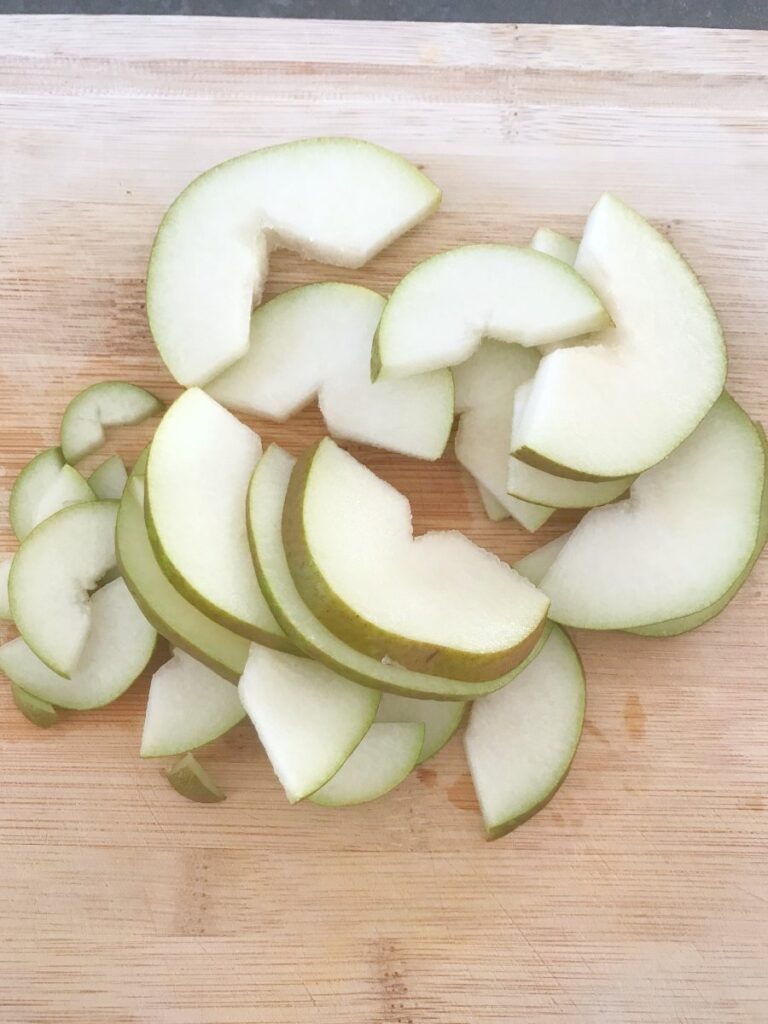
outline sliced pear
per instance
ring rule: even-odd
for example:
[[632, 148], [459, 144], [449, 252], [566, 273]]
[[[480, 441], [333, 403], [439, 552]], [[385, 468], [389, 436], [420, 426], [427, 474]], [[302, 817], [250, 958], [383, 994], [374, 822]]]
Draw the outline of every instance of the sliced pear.
[[245, 712], [240, 702], [237, 687], [182, 651], [175, 650], [171, 660], [155, 672], [151, 680], [140, 750], [140, 757], [155, 757], [179, 754], [211, 742], [227, 732], [245, 717]]
[[511, 513], [507, 509], [501, 502], [497, 500], [491, 492], [481, 484], [477, 482], [477, 489], [482, 504], [488, 518], [495, 522], [499, 522], [511, 517]]
[[203, 391], [191, 388], [175, 401], [162, 419], [154, 438], [147, 464], [145, 511], [150, 540], [161, 567], [179, 592], [208, 616], [234, 632], [262, 643], [286, 649], [290, 647], [261, 593], [250, 558], [245, 517], [246, 497], [250, 476], [261, 455], [261, 439]]
[[532, 466], [562, 475], [592, 480], [636, 474], [662, 460], [692, 432], [723, 390], [727, 362], [722, 331], [707, 295], [682, 257], [648, 222], [614, 196], [604, 195], [593, 209], [587, 221], [575, 268], [606, 301], [615, 326], [583, 346], [563, 347], [544, 356], [535, 375], [529, 400], [513, 434], [513, 453]]
[[319, 790], [336, 773], [368, 731], [375, 717], [380, 696], [377, 692], [344, 679], [328, 668], [304, 658], [254, 645], [239, 685], [240, 699], [258, 734], [275, 772], [292, 804]]
[[11, 685], [11, 694], [15, 705], [22, 715], [35, 725], [41, 728], [49, 728], [58, 722], [58, 713], [55, 707], [49, 702], [41, 700], [12, 682]]
[[517, 572], [524, 576], [537, 586], [539, 586], [544, 577], [551, 567], [570, 536], [569, 532], [534, 550], [514, 563], [514, 567]]
[[[295, 461], [290, 455], [273, 445], [268, 450], [255, 470], [248, 497], [249, 530], [253, 555], [262, 588], [277, 618], [296, 645], [321, 662], [346, 677], [368, 686], [410, 697], [453, 701], [466, 700], [495, 690], [509, 683], [521, 669], [521, 665], [497, 679], [484, 682], [469, 682], [411, 671], [389, 659], [378, 659], [359, 652], [332, 633], [313, 613], [302, 600], [289, 570], [281, 529], [285, 498]], [[541, 639], [527, 660], [533, 660], [543, 641]]]
[[146, 458], [145, 452], [135, 466], [124, 492], [118, 512], [115, 537], [117, 560], [128, 588], [145, 616], [155, 629], [173, 644], [230, 681], [237, 682], [245, 666], [249, 648], [249, 641], [209, 618], [177, 591], [160, 568], [149, 539], [144, 516], [144, 477]]
[[122, 580], [118, 579], [95, 591], [89, 602], [90, 628], [82, 654], [69, 678], [56, 674], [34, 654], [21, 636], [0, 647], [0, 668], [10, 680], [40, 700], [52, 702], [55, 706], [77, 710], [88, 710], [109, 704], [125, 692], [144, 670], [154, 650], [156, 633], [143, 617]]
[[154, 243], [147, 277], [147, 309], [152, 333], [163, 360], [174, 377], [184, 386], [204, 384], [246, 353], [251, 306], [258, 303], [267, 273], [269, 247], [282, 246], [338, 267], [359, 267], [438, 207], [441, 192], [415, 167], [389, 150], [355, 139], [319, 138], [275, 146], [249, 153], [214, 167], [193, 181], [177, 198], [164, 217]]
[[190, 752], [188, 753], [166, 773], [166, 777], [173, 788], [182, 796], [194, 802], [205, 803], [221, 802], [226, 798], [226, 794], [221, 789], [210, 774], [199, 763]]
[[10, 557], [0, 561], [0, 620], [12, 621], [12, 615], [10, 605], [8, 589], [8, 581], [13, 559], [14, 558]]
[[96, 500], [96, 496], [87, 482], [75, 468], [69, 465], [64, 465], [41, 497], [34, 518], [35, 527], [62, 509], [74, 504]]
[[759, 539], [761, 506], [765, 477], [765, 456], [760, 432], [730, 396], [724, 393], [694, 433], [671, 456], [636, 479], [627, 500], [589, 512], [573, 531], [539, 586], [551, 599], [550, 617], [564, 624], [599, 629], [628, 629], [678, 618], [703, 610], [721, 598], [745, 571]]
[[36, 513], [42, 496], [56, 478], [65, 462], [61, 449], [56, 446], [45, 450], [33, 458], [22, 470], [14, 482], [9, 501], [9, 516], [14, 533], [20, 541], [37, 525]]
[[311, 802], [326, 807], [346, 807], [371, 801], [385, 795], [401, 783], [407, 777], [418, 762], [424, 736], [424, 724], [410, 722], [406, 723], [374, 723], [361, 742], [334, 776], [310, 797]]
[[414, 699], [383, 692], [375, 721], [385, 723], [421, 723], [425, 729], [423, 743], [416, 763], [422, 763], [432, 757], [450, 740], [457, 730], [463, 718], [467, 704], [462, 702]]
[[510, 687], [477, 701], [472, 707], [464, 739], [465, 749], [488, 838], [495, 839], [509, 832], [530, 818], [550, 800], [565, 778], [577, 749], [582, 729], [586, 698], [585, 678], [577, 651], [563, 630], [554, 628], [540, 655]]
[[339, 283], [320, 283], [292, 289], [255, 310], [251, 319], [250, 346], [245, 356], [208, 385], [206, 391], [227, 407], [277, 419], [286, 419], [316, 397], [331, 435], [426, 459], [439, 459], [447, 442], [453, 419], [453, 384], [448, 369], [399, 381], [370, 383], [370, 356], [372, 340], [386, 300], [378, 294], [361, 286]]
[[578, 242], [560, 233], [543, 226], [536, 231], [530, 244], [532, 249], [549, 255], [571, 266], [575, 264], [579, 246]]
[[372, 375], [387, 377], [407, 376], [461, 363], [473, 353], [485, 336], [530, 347], [555, 342], [604, 328], [611, 320], [591, 286], [566, 264], [528, 248], [489, 244], [460, 247], [428, 258], [407, 274], [391, 294], [377, 331], [372, 360]]
[[96, 497], [103, 500], [119, 500], [122, 496], [128, 476], [123, 462], [119, 455], [113, 455], [108, 458], [97, 467], [90, 476], [88, 482]]
[[23, 638], [35, 654], [57, 674], [68, 677], [72, 674], [83, 652], [91, 624], [91, 606], [86, 596], [116, 563], [114, 538], [117, 502], [92, 501], [69, 506], [43, 522], [26, 537], [13, 560], [8, 586], [13, 619]]
[[105, 428], [138, 423], [162, 411], [162, 402], [145, 389], [125, 381], [103, 381], [90, 386], [79, 393], [67, 406], [61, 424], [61, 449], [67, 462], [74, 463], [101, 447], [105, 440]]

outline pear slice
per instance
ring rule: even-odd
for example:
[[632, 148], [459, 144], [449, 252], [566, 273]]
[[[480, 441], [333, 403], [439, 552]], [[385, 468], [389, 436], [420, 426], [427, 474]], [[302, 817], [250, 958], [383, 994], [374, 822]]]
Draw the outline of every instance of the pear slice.
[[513, 433], [513, 453], [527, 463], [562, 476], [594, 480], [636, 474], [661, 461], [692, 432], [721, 393], [725, 381], [726, 357], [722, 331], [707, 295], [682, 257], [647, 221], [612, 195], [603, 195], [588, 217], [575, 268], [606, 301], [615, 326], [582, 346], [563, 347], [544, 355], [534, 378], [530, 398]]
[[525, 822], [549, 801], [562, 783], [570, 767], [581, 736], [586, 700], [586, 683], [578, 653], [565, 632], [556, 627], [551, 633], [538, 658], [519, 676], [514, 685], [478, 701], [472, 706], [464, 739], [467, 758], [488, 838], [498, 838]]
[[535, 233], [530, 244], [531, 248], [551, 256], [571, 266], [575, 264], [579, 246], [578, 242], [560, 233], [545, 227], [541, 227]]
[[[249, 492], [248, 505], [249, 532], [254, 560], [263, 590], [277, 618], [296, 645], [341, 675], [368, 686], [410, 697], [454, 701], [468, 700], [506, 685], [522, 670], [522, 665], [496, 679], [485, 682], [469, 682], [412, 671], [389, 659], [379, 659], [363, 654], [336, 636], [314, 615], [301, 598], [289, 569], [281, 529], [285, 498], [295, 461], [290, 455], [273, 445], [266, 452], [254, 473]], [[535, 657], [543, 639], [529, 656], [528, 662]]]
[[91, 623], [91, 606], [86, 596], [116, 563], [114, 538], [117, 502], [92, 501], [68, 506], [40, 524], [25, 538], [13, 560], [8, 586], [13, 619], [23, 638], [35, 654], [55, 673], [69, 678], [77, 665], [86, 643]]
[[240, 699], [258, 734], [275, 772], [292, 804], [315, 792], [334, 776], [366, 734], [375, 717], [380, 697], [377, 692], [344, 679], [326, 667], [304, 658], [254, 645], [239, 685]]
[[376, 723], [372, 725], [360, 743], [335, 775], [322, 787], [310, 797], [311, 802], [324, 807], [345, 807], [372, 801], [391, 791], [407, 777], [418, 762], [425, 731], [423, 723]]
[[0, 560], [0, 620], [12, 621], [12, 615], [10, 605], [8, 589], [8, 581], [13, 560], [13, 557]]
[[124, 490], [128, 475], [124, 463], [118, 454], [109, 457], [96, 468], [90, 476], [88, 482], [96, 497], [102, 500], [120, 500]]
[[386, 306], [376, 336], [372, 358], [372, 377], [402, 377], [460, 363], [474, 352], [484, 336], [531, 347], [566, 339], [606, 327], [611, 321], [601, 302], [588, 283], [567, 265], [533, 249], [494, 244], [465, 246], [432, 256], [412, 269], [396, 287]]
[[41, 700], [12, 682], [11, 691], [13, 702], [23, 716], [33, 724], [41, 728], [49, 728], [58, 722], [58, 713], [55, 707], [49, 702]]
[[425, 729], [423, 743], [416, 763], [421, 764], [436, 754], [454, 736], [463, 718], [468, 704], [461, 702], [415, 699], [383, 692], [377, 713], [376, 721], [384, 723], [421, 723]]
[[174, 645], [231, 682], [237, 682], [245, 666], [249, 648], [249, 641], [209, 618], [177, 591], [160, 568], [149, 539], [144, 516], [144, 476], [147, 452], [145, 451], [136, 463], [124, 492], [118, 512], [115, 538], [117, 559], [123, 578], [142, 612], [155, 629]]
[[171, 660], [155, 672], [151, 680], [140, 750], [140, 757], [158, 757], [183, 753], [211, 742], [227, 732], [245, 717], [245, 712], [240, 702], [237, 687], [181, 651], [175, 650]]
[[[0, 647], [0, 668], [11, 681], [41, 700], [48, 701], [56, 706], [76, 710], [89, 710], [109, 704], [125, 692], [144, 670], [154, 650], [156, 633], [143, 617], [122, 580], [118, 579], [95, 591], [89, 602], [90, 628], [82, 654], [69, 679], [57, 674], [39, 659], [20, 636]], [[46, 613], [41, 597], [41, 615]]]
[[194, 802], [205, 803], [213, 803], [222, 801], [227, 797], [210, 774], [199, 763], [190, 752], [167, 771], [166, 777], [173, 788], [182, 796]]
[[550, 617], [564, 624], [596, 629], [629, 629], [679, 618], [702, 610], [720, 600], [746, 570], [760, 536], [761, 503], [765, 481], [765, 456], [760, 432], [730, 396], [724, 393], [694, 433], [666, 460], [637, 478], [627, 500], [588, 512], [571, 534], [539, 585], [551, 598]]
[[481, 484], [477, 482], [477, 488], [480, 499], [486, 514], [491, 521], [498, 522], [510, 518], [511, 514], [503, 504], [498, 500], [494, 496], [490, 491]]
[[514, 563], [514, 567], [517, 572], [524, 576], [538, 587], [551, 567], [570, 536], [570, 532], [558, 537], [541, 547], [534, 550]]
[[36, 515], [41, 498], [57, 477], [65, 462], [61, 449], [56, 446], [43, 451], [33, 458], [22, 470], [14, 482], [9, 501], [9, 516], [13, 530], [18, 539], [22, 540], [39, 522]]
[[320, 138], [279, 145], [249, 153], [214, 167], [193, 181], [177, 198], [164, 217], [154, 243], [147, 278], [147, 311], [155, 344], [172, 375], [184, 386], [204, 384], [247, 353], [251, 307], [259, 302], [267, 272], [269, 247], [282, 246], [338, 267], [359, 267], [438, 207], [441, 193], [414, 165], [386, 149], [356, 139]]
[[64, 465], [50, 485], [41, 496], [33, 521], [35, 527], [62, 509], [74, 504], [96, 500], [96, 496], [88, 483], [76, 469], [69, 465]]
[[248, 483], [262, 450], [260, 438], [203, 391], [191, 388], [175, 401], [162, 419], [153, 440], [147, 464], [145, 512], [150, 539], [161, 568], [184, 597], [215, 621], [238, 634], [287, 650], [290, 646], [261, 594], [249, 553], [245, 512]]
[[163, 406], [159, 399], [145, 389], [131, 383], [122, 381], [103, 381], [90, 386], [79, 393], [67, 406], [61, 424], [61, 449], [67, 462], [75, 463], [102, 446], [105, 440], [105, 428], [139, 423], [148, 418], [159, 413]]
[[316, 397], [330, 433], [336, 437], [376, 446], [420, 458], [435, 460], [443, 453], [453, 422], [453, 384], [449, 369], [397, 381], [370, 382], [370, 357], [372, 340], [386, 301], [381, 295], [360, 286], [340, 283], [320, 283], [292, 289], [255, 310], [251, 320], [250, 347], [245, 356], [208, 385], [206, 391], [227, 407], [280, 420], [286, 419]]

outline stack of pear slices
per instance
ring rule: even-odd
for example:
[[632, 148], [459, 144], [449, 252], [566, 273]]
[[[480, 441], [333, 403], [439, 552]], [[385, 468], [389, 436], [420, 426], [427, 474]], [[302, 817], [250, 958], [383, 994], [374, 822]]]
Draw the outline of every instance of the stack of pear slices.
[[[0, 649], [0, 661], [21, 712], [43, 728], [55, 723], [60, 709], [87, 710], [115, 700], [144, 671], [160, 634], [171, 646], [171, 657], [152, 677], [140, 750], [141, 757], [182, 757], [167, 771], [170, 784], [189, 799], [215, 803], [224, 791], [191, 753], [250, 719], [289, 801], [341, 808], [382, 797], [443, 747], [466, 719], [465, 748], [487, 834], [494, 839], [526, 820], [548, 801], [568, 773], [582, 731], [586, 680], [566, 626], [668, 636], [696, 628], [723, 609], [745, 580], [768, 534], [765, 436], [725, 391], [725, 342], [707, 295], [681, 256], [649, 223], [615, 197], [604, 195], [589, 214], [579, 243], [543, 227], [526, 247], [480, 243], [439, 253], [410, 270], [389, 297], [343, 282], [300, 286], [260, 305], [271, 249], [278, 245], [340, 267], [359, 267], [437, 208], [441, 193], [423, 173], [393, 153], [354, 139], [315, 139], [260, 150], [207, 171], [180, 195], [161, 222], [149, 262], [147, 308], [154, 341], [172, 376], [186, 389], [164, 413], [151, 443], [127, 473], [119, 457], [108, 458], [85, 480], [75, 465], [102, 445], [105, 427], [137, 422], [161, 411], [156, 397], [122, 381], [95, 385], [72, 400], [63, 417], [60, 446], [35, 457], [16, 481], [9, 510], [20, 550], [0, 567], [0, 611], [21, 634]], [[578, 526], [510, 567], [456, 531], [413, 532], [409, 501], [335, 442], [352, 441], [431, 461], [444, 455], [456, 413], [455, 455], [474, 479], [490, 519], [512, 518], [533, 533], [559, 509], [586, 510]], [[330, 435], [296, 457], [263, 441], [235, 413], [282, 421], [316, 400]]]

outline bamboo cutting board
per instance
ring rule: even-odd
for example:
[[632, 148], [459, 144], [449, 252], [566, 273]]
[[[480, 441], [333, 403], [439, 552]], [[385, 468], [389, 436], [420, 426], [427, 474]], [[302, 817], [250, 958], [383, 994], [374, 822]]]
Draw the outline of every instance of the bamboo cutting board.
[[[201, 755], [229, 794], [224, 805], [198, 807], [177, 797], [158, 766], [137, 759], [147, 680], [111, 707], [39, 732], [16, 714], [4, 685], [0, 690], [0, 1020], [10, 1024], [485, 1024], [572, 1022], [619, 1024], [764, 1024], [768, 1017], [768, 559], [764, 559], [729, 610], [697, 633], [666, 641], [614, 634], [575, 636], [590, 680], [585, 736], [569, 780], [545, 811], [503, 841], [485, 844], [458, 738], [386, 800], [342, 813], [287, 805], [250, 727], [243, 725]], [[55, 442], [63, 405], [81, 386], [106, 377], [126, 377], [172, 398], [177, 392], [150, 343], [143, 306], [144, 265], [161, 210], [198, 171], [244, 150], [308, 134], [358, 134], [399, 150], [421, 165], [445, 189], [443, 211], [349, 278], [386, 291], [418, 260], [435, 249], [483, 239], [524, 243], [539, 223], [576, 235], [598, 193], [612, 189], [653, 219], [692, 260], [722, 317], [730, 345], [730, 388], [754, 416], [768, 422], [768, 34], [675, 30], [171, 19], [5, 18], [0, 21], [0, 551], [13, 550], [5, 512], [12, 479], [36, 450]], [[486, 521], [471, 483], [449, 454], [435, 466], [361, 450], [359, 454], [412, 497], [418, 527], [460, 527], [504, 557], [515, 557], [562, 531], [568, 520], [559, 515], [533, 539], [514, 526]], [[270, 291], [339, 273], [280, 252], [273, 261]], [[322, 432], [313, 410], [286, 426], [259, 428], [294, 451]], [[131, 457], [149, 434], [141, 427], [110, 442]]]

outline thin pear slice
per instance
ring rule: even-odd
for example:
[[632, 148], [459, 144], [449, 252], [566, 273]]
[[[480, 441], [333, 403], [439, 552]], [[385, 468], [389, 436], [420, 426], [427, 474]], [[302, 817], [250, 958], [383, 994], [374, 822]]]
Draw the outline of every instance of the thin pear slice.
[[585, 679], [577, 651], [563, 630], [554, 628], [538, 657], [512, 685], [473, 704], [464, 738], [465, 749], [488, 838], [495, 839], [507, 833], [528, 819], [548, 802], [562, 783], [574, 757], [582, 731], [586, 697]]
[[637, 478], [627, 500], [588, 512], [571, 534], [539, 586], [551, 599], [550, 617], [563, 624], [598, 629], [628, 629], [689, 615], [717, 602], [744, 572], [759, 540], [761, 504], [765, 478], [765, 458], [760, 432], [730, 396], [724, 393], [697, 429], [669, 458]]
[[388, 658], [417, 671], [472, 681], [492, 680], [519, 664], [536, 645], [545, 621], [548, 602], [539, 591], [500, 560], [458, 532], [435, 531], [413, 538], [409, 500], [326, 437], [302, 456], [292, 473], [283, 513], [283, 535], [289, 566], [302, 598], [329, 629], [352, 646], [373, 657]]
[[90, 476], [88, 481], [89, 485], [98, 499], [105, 500], [119, 500], [122, 496], [128, 476], [125, 466], [119, 455], [113, 455], [108, 458], [97, 467]]
[[190, 752], [188, 753], [166, 773], [166, 777], [173, 788], [182, 796], [194, 802], [205, 803], [221, 802], [226, 798], [226, 794], [218, 785], [209, 772], [203, 768]]
[[249, 648], [249, 641], [209, 618], [178, 592], [160, 568], [149, 539], [144, 516], [144, 472], [146, 464], [146, 452], [135, 466], [124, 492], [118, 512], [115, 537], [117, 560], [125, 582], [143, 613], [154, 628], [173, 644], [230, 681], [237, 682], [245, 666]]
[[682, 257], [648, 222], [614, 196], [604, 194], [588, 217], [575, 268], [604, 299], [615, 325], [583, 346], [564, 347], [545, 354], [535, 375], [529, 401], [513, 435], [513, 454], [537, 468], [579, 479], [599, 479], [636, 474], [659, 462], [690, 435], [720, 394], [725, 383], [726, 357], [722, 331], [707, 295]]
[[160, 412], [163, 406], [159, 399], [147, 390], [131, 383], [122, 381], [103, 381], [90, 386], [82, 391], [69, 403], [62, 418], [60, 439], [62, 452], [67, 462], [75, 463], [103, 445], [105, 438], [105, 428], [139, 423]]
[[[454, 701], [468, 700], [506, 685], [522, 670], [522, 665], [496, 679], [485, 682], [469, 682], [411, 671], [392, 661], [370, 657], [353, 648], [330, 631], [313, 613], [302, 600], [289, 569], [282, 536], [282, 520], [285, 499], [295, 459], [274, 445], [267, 450], [254, 473], [248, 497], [248, 518], [252, 552], [262, 588], [278, 620], [297, 646], [341, 675], [367, 686], [409, 697]], [[543, 642], [542, 638], [527, 660], [533, 660]]]
[[344, 679], [331, 670], [306, 658], [272, 650], [254, 644], [239, 686], [240, 699], [258, 734], [275, 772], [292, 804], [315, 792], [334, 776], [360, 742], [374, 721], [380, 697], [377, 692]]
[[249, 480], [263, 448], [259, 437], [203, 391], [191, 388], [175, 401], [162, 419], [153, 440], [147, 464], [145, 511], [150, 539], [161, 568], [184, 597], [213, 619], [234, 632], [267, 645], [286, 649], [290, 647], [261, 593], [250, 558], [245, 517], [246, 498]]
[[570, 536], [569, 532], [534, 550], [514, 563], [514, 567], [517, 572], [524, 576], [537, 586], [539, 586], [544, 577], [551, 567]]
[[423, 723], [374, 723], [360, 743], [335, 775], [322, 787], [310, 797], [311, 802], [326, 807], [343, 807], [356, 805], [374, 800], [391, 791], [407, 777], [418, 762], [425, 731]]
[[355, 139], [319, 138], [275, 146], [249, 153], [214, 167], [193, 181], [177, 198], [164, 217], [154, 243], [147, 278], [147, 311], [155, 344], [172, 375], [184, 386], [205, 384], [247, 352], [251, 308], [259, 302], [267, 273], [269, 247], [286, 247], [308, 257], [342, 267], [359, 267], [438, 207], [441, 194], [434, 184], [412, 164], [386, 149]]
[[139, 610], [122, 580], [118, 579], [97, 590], [90, 599], [89, 608], [91, 624], [84, 649], [69, 679], [58, 675], [40, 660], [20, 637], [0, 647], [0, 668], [10, 680], [36, 697], [60, 707], [78, 710], [89, 710], [109, 704], [125, 692], [144, 670], [154, 650], [156, 634]]
[[76, 469], [69, 465], [64, 465], [50, 485], [42, 495], [34, 516], [33, 525], [36, 526], [62, 509], [74, 504], [96, 500], [96, 495], [88, 483]]
[[535, 233], [530, 244], [532, 249], [549, 255], [571, 266], [575, 264], [579, 246], [578, 242], [560, 233], [545, 227], [540, 227]]
[[182, 651], [176, 650], [170, 660], [154, 673], [151, 681], [140, 749], [140, 757], [158, 757], [183, 753], [211, 742], [227, 732], [245, 717], [245, 712], [240, 702], [237, 687]]
[[453, 736], [461, 723], [467, 706], [465, 702], [457, 702], [415, 699], [383, 692], [377, 713], [376, 721], [384, 723], [421, 723], [424, 727], [424, 738], [417, 762], [422, 763], [436, 754]]
[[447, 442], [453, 419], [453, 385], [449, 369], [396, 381], [370, 382], [370, 357], [372, 340], [386, 301], [381, 295], [360, 286], [340, 283], [320, 283], [292, 289], [255, 310], [251, 320], [250, 347], [245, 356], [208, 385], [206, 391], [227, 407], [280, 420], [286, 419], [316, 397], [329, 431], [334, 436], [430, 460], [440, 458]]
[[372, 361], [372, 376], [401, 377], [455, 365], [470, 357], [485, 336], [530, 347], [559, 341], [606, 327], [611, 321], [601, 302], [589, 284], [563, 262], [531, 249], [488, 244], [465, 246], [432, 256], [411, 270], [396, 287], [387, 304], [376, 335]]
[[37, 524], [36, 514], [41, 498], [58, 475], [65, 462], [61, 449], [56, 446], [43, 451], [33, 458], [22, 470], [14, 482], [9, 501], [9, 516], [13, 530], [18, 539], [22, 540]]
[[0, 560], [0, 620], [12, 621], [12, 615], [10, 605], [8, 589], [8, 581], [13, 560], [13, 557]]
[[511, 514], [503, 504], [495, 498], [491, 492], [481, 484], [477, 482], [477, 488], [480, 499], [486, 514], [491, 521], [498, 522], [510, 518]]
[[50, 703], [34, 696], [12, 682], [11, 691], [13, 702], [23, 716], [33, 724], [41, 728], [49, 728], [58, 722], [59, 717], [56, 708]]
[[57, 674], [68, 677], [72, 674], [83, 652], [91, 624], [91, 604], [86, 598], [109, 569], [116, 565], [114, 536], [117, 502], [92, 501], [69, 506], [43, 522], [26, 537], [14, 558], [9, 579], [9, 595], [13, 619], [23, 638], [35, 654]]

